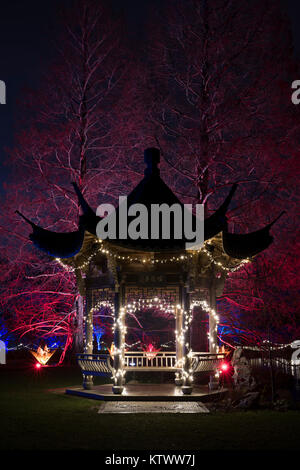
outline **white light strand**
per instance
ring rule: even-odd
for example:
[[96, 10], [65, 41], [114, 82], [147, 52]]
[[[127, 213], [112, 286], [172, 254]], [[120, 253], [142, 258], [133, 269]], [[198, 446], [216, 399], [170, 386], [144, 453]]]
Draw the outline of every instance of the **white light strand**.
[[124, 353], [126, 344], [125, 341], [125, 337], [127, 330], [124, 322], [126, 313], [133, 313], [139, 310], [147, 308], [157, 308], [167, 313], [171, 313], [175, 315], [175, 307], [165, 300], [156, 297], [152, 298], [133, 300], [124, 307], [120, 308], [119, 316], [115, 321], [113, 327], [113, 333], [118, 328], [121, 338], [121, 345], [118, 349], [114, 347], [113, 354], [114, 356], [116, 354], [119, 358], [118, 364], [118, 369], [113, 369], [113, 373], [112, 378], [114, 380], [114, 384], [117, 385], [119, 378], [124, 378], [126, 371], [124, 368]]
[[131, 302], [126, 305], [126, 311], [131, 314], [139, 310], [155, 308], [160, 310], [166, 313], [169, 313], [175, 315], [176, 313], [175, 305], [171, 304], [171, 303], [164, 299], [161, 299], [157, 297], [152, 298], [144, 299], [139, 299], [131, 301]]
[[[214, 309], [210, 307], [207, 301], [203, 300], [204, 301], [193, 301], [191, 304], [190, 308], [190, 312], [192, 312], [194, 308], [194, 307], [199, 306], [209, 314], [211, 318], [215, 319], [215, 327], [216, 337], [218, 332], [219, 317], [217, 313]], [[211, 338], [209, 332], [207, 333], [209, 340], [209, 342], [212, 347], [216, 347], [216, 351], [218, 354], [219, 350], [219, 346], [215, 343], [215, 338]]]
[[[271, 345], [272, 346], [267, 346], [272, 350], [278, 350], [285, 349], [289, 347], [293, 347], [293, 342], [287, 344], [279, 343], [272, 343], [271, 341], [267, 340], [263, 340], [262, 343], [265, 344]], [[243, 349], [253, 350], [261, 351], [261, 347], [257, 346], [243, 346]]]
[[[183, 323], [180, 332], [176, 329], [175, 334], [177, 344], [180, 345], [185, 353], [182, 358], [178, 359], [176, 362], [176, 366], [181, 369], [180, 372], [175, 373], [176, 379], [182, 379], [184, 385], [188, 383], [191, 384], [193, 381], [193, 370], [191, 366], [191, 362], [193, 355], [193, 353], [187, 338], [187, 334], [190, 328], [193, 316], [192, 314], [192, 310], [186, 311], [179, 305], [177, 305], [177, 310], [180, 311], [183, 316]], [[187, 358], [190, 362], [190, 366], [187, 371], [186, 368]]]
[[90, 310], [91, 313], [95, 313], [94, 312], [99, 310], [102, 308], [108, 308], [112, 310], [113, 312], [114, 308], [114, 305], [112, 301], [104, 300], [99, 300]]
[[182, 254], [177, 256], [173, 256], [167, 257], [163, 259], [157, 259], [144, 257], [140, 257], [129, 255], [123, 255], [117, 254], [111, 251], [106, 248], [104, 248], [103, 241], [99, 239], [97, 242], [101, 246], [92, 253], [92, 254], [88, 256], [86, 260], [80, 265], [75, 268], [66, 264], [59, 257], [54, 259], [65, 269], [70, 272], [75, 272], [76, 269], [83, 269], [87, 267], [92, 259], [99, 253], [103, 253], [116, 259], [125, 261], [134, 262], [139, 262], [143, 264], [165, 264], [171, 262], [182, 262], [191, 259], [195, 256], [199, 255], [199, 253], [204, 252], [209, 258], [212, 263], [221, 269], [226, 272], [234, 272], [236, 271], [246, 264], [252, 261], [248, 258], [243, 260], [236, 266], [231, 268], [223, 265], [220, 261], [216, 261], [210, 251], [206, 247], [205, 245], [199, 250], [193, 252], [189, 254]]
[[[191, 361], [193, 357], [193, 353], [188, 340], [187, 336], [193, 316], [193, 311], [194, 307], [199, 306], [205, 310], [215, 321], [215, 330], [217, 335], [219, 317], [216, 312], [205, 300], [195, 301], [191, 303], [189, 311], [184, 311], [180, 305], [176, 305], [158, 297], [152, 298], [133, 300], [124, 307], [120, 308], [118, 318], [116, 319], [112, 301], [101, 300], [90, 310], [90, 314], [102, 307], [109, 307], [114, 313], [114, 322], [112, 330], [114, 332], [118, 328], [121, 339], [121, 346], [113, 349], [113, 355], [119, 356], [118, 368], [113, 370], [112, 378], [116, 386], [120, 377], [124, 378], [126, 371], [124, 368], [124, 354], [126, 345], [125, 340], [127, 329], [125, 325], [125, 317], [127, 312], [132, 314], [138, 310], [152, 308], [156, 308], [167, 313], [171, 313], [175, 316], [177, 311], [180, 310], [183, 316], [183, 324], [180, 334], [176, 329], [175, 332], [176, 341], [181, 347], [185, 346], [186, 354], [176, 362], [176, 366], [181, 369], [180, 373], [184, 383], [193, 382], [193, 370], [191, 366], [186, 371], [186, 364], [187, 358]], [[210, 345], [216, 346], [217, 352], [219, 348], [214, 342], [214, 338], [209, 337]], [[86, 315], [84, 318], [90, 326], [93, 323], [90, 315], [87, 319]], [[86, 345], [92, 347], [92, 342]], [[179, 377], [178, 371], [175, 376]]]
[[[106, 300], [104, 300], [100, 299], [90, 310], [88, 315], [84, 315], [83, 317], [84, 323], [90, 327], [88, 328], [93, 328], [93, 319], [92, 314], [102, 308], [109, 308], [113, 311], [114, 311], [114, 307], [113, 302]], [[85, 350], [90, 350], [93, 346], [93, 337], [88, 343], [86, 340], [86, 336], [84, 339], [84, 344]]]
[[220, 262], [216, 261], [210, 251], [204, 246], [200, 251], [202, 250], [209, 258], [213, 264], [219, 267], [223, 270], [227, 272], [234, 272], [236, 271], [246, 264], [251, 262], [252, 261], [248, 258], [242, 260], [237, 266], [230, 268], [226, 266], [225, 266]]
[[119, 358], [118, 363], [118, 369], [113, 368], [112, 378], [116, 387], [118, 385], [119, 379], [123, 379], [125, 377], [126, 371], [124, 368], [124, 361], [125, 341], [125, 337], [127, 330], [126, 326], [125, 326], [124, 322], [126, 311], [125, 307], [120, 307], [118, 318], [115, 317], [113, 328], [113, 332], [118, 328], [121, 340], [121, 344], [119, 348], [113, 347], [113, 357], [117, 356]]

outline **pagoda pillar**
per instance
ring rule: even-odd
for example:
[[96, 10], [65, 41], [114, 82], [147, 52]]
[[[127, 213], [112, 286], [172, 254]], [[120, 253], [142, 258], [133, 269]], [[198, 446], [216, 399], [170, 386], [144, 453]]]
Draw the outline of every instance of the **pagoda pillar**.
[[[209, 317], [209, 352], [215, 354], [218, 352], [218, 339], [217, 334], [218, 326], [216, 316], [217, 303], [216, 300], [216, 283], [215, 272], [214, 267], [212, 269], [210, 290], [209, 291], [209, 304], [210, 308]], [[219, 382], [215, 375], [215, 371], [210, 374], [209, 388], [212, 390], [218, 388]]]
[[[183, 331], [183, 311], [181, 307], [182, 306], [178, 306], [175, 311], [176, 313], [176, 363], [177, 367], [182, 367], [183, 353], [183, 343], [182, 345], [183, 337], [182, 333]], [[182, 371], [177, 371], [175, 374], [175, 383], [178, 387], [179, 386], [183, 385], [182, 375]]]
[[182, 337], [182, 390], [183, 394], [191, 394], [193, 386], [193, 375], [191, 366], [190, 343], [190, 324], [191, 320], [190, 307], [190, 294], [187, 287], [185, 286], [182, 291], [183, 320]]
[[113, 370], [113, 378], [114, 382], [113, 385], [112, 390], [114, 394], [122, 394], [124, 387], [125, 370], [124, 369], [124, 357], [125, 335], [125, 327], [124, 323], [125, 315], [125, 309], [121, 307], [120, 296], [119, 288], [117, 286], [115, 291], [114, 306], [114, 313], [115, 317], [114, 332], [114, 346], [113, 353], [114, 351]]
[[[84, 352], [85, 354], [92, 355], [93, 353], [93, 313], [91, 300], [89, 291], [87, 290], [86, 294], [85, 311], [84, 319], [85, 321], [85, 331]], [[92, 389], [93, 385], [93, 376], [89, 375], [83, 375], [83, 389]]]

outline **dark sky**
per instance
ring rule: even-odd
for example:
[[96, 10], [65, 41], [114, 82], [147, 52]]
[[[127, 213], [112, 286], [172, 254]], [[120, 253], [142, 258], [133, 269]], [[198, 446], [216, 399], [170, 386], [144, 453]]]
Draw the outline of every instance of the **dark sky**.
[[[7, 88], [7, 105], [0, 105], [0, 189], [7, 175], [7, 169], [2, 165], [5, 157], [5, 147], [12, 145], [15, 128], [15, 122], [14, 118], [17, 114], [16, 101], [21, 98], [22, 90], [27, 86], [33, 87], [40, 82], [41, 73], [51, 58], [53, 49], [54, 27], [58, 5], [70, 4], [71, 0], [12, 0], [1, 3], [0, 20], [0, 79], [5, 81]], [[153, 8], [158, 4], [158, 0], [110, 0], [116, 9], [122, 9], [126, 12], [127, 20], [133, 32], [139, 32], [143, 27], [143, 22], [148, 7]], [[283, 0], [283, 7], [287, 10], [292, 26], [296, 56], [300, 59], [300, 30], [296, 20], [300, 18], [300, 0]]]

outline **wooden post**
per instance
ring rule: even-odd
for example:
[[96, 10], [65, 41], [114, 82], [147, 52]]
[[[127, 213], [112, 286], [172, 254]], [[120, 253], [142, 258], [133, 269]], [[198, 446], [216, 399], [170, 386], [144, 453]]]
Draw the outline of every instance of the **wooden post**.
[[[182, 338], [183, 324], [183, 314], [181, 306], [180, 308], [176, 307], [175, 311], [176, 317], [176, 361], [177, 365], [181, 365], [182, 364], [183, 354], [183, 350], [182, 345], [180, 341], [180, 338]], [[178, 387], [179, 386], [183, 385], [182, 375], [181, 371], [175, 373], [175, 383]]]
[[187, 287], [183, 287], [183, 294], [182, 298], [183, 302], [183, 338], [182, 350], [183, 356], [182, 381], [182, 390], [183, 394], [192, 394], [192, 382], [193, 378], [191, 368], [191, 358], [189, 354], [190, 350], [190, 295]]
[[[209, 353], [217, 353], [218, 351], [217, 326], [217, 322], [215, 316], [211, 313], [209, 313]], [[216, 287], [215, 270], [213, 265], [211, 272], [211, 279], [209, 295], [209, 304], [210, 308], [216, 312], [217, 305], [216, 300]], [[212, 390], [218, 388], [219, 384], [218, 380], [216, 379], [215, 372], [210, 374], [209, 389]]]
[[124, 344], [125, 334], [124, 315], [124, 311], [120, 305], [120, 295], [119, 290], [116, 286], [114, 303], [115, 313], [115, 318], [114, 341], [114, 373], [113, 377], [114, 383], [112, 388], [113, 394], [122, 394], [124, 388], [123, 384], [124, 380]]
[[[218, 340], [217, 339], [217, 324], [216, 320], [212, 314], [210, 312], [209, 317], [209, 352], [212, 353], [217, 353]], [[216, 300], [215, 289], [211, 287], [210, 292], [210, 308], [216, 311]]]
[[[84, 353], [87, 354], [93, 354], [93, 314], [91, 302], [90, 295], [89, 291], [87, 289], [86, 295], [85, 310], [85, 314], [84, 318], [85, 322], [85, 332]], [[93, 385], [93, 376], [89, 375], [83, 375], [83, 389], [92, 389]]]

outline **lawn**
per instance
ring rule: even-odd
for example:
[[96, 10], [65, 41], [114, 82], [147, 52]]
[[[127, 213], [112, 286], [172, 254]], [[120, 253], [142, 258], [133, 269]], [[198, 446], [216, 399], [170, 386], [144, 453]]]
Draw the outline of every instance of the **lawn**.
[[36, 371], [30, 366], [16, 369], [0, 366], [0, 450], [64, 450], [68, 449], [89, 450], [224, 450], [297, 450], [300, 442], [300, 412], [251, 411], [235, 413], [220, 413], [204, 415], [176, 414], [101, 415], [96, 413], [101, 402], [64, 395], [64, 393], [53, 393], [53, 389], [79, 384], [81, 377], [78, 369], [69, 367], [53, 368], [46, 368]]

